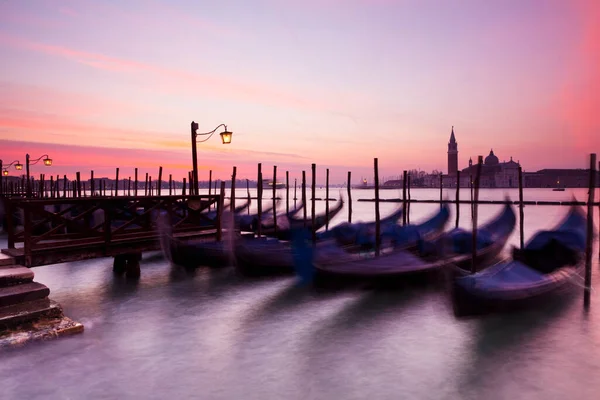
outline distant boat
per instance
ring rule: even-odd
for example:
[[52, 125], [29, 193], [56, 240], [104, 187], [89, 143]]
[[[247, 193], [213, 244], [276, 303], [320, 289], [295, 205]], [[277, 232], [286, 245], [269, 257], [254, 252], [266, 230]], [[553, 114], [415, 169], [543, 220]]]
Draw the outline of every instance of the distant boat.
[[[272, 180], [268, 179], [264, 179], [263, 182], [263, 187], [267, 186], [268, 187], [272, 188], [274, 184]], [[276, 182], [275, 184], [275, 188], [277, 189], [281, 189], [286, 188], [286, 183], [282, 182]]]
[[552, 191], [565, 191], [565, 188], [563, 187], [559, 187], [560, 183], [560, 179], [558, 180], [557, 181], [557, 187], [552, 189], [554, 190]]

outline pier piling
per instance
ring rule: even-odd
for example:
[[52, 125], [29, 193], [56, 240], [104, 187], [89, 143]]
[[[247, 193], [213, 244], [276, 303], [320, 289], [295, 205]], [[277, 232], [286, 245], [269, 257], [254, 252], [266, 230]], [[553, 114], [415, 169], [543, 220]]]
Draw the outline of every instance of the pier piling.
[[474, 192], [473, 214], [472, 225], [472, 255], [471, 274], [476, 272], [477, 243], [477, 221], [478, 217], [477, 212], [477, 203], [479, 195], [479, 191], [481, 172], [483, 161], [483, 156], [479, 155], [478, 158], [478, 163], [476, 172]]
[[[375, 246], [375, 250], [376, 256], [380, 256], [381, 236], [380, 216], [379, 201], [379, 186], [378, 163], [378, 159], [374, 157], [374, 173], [375, 195], [375, 225], [376, 229], [375, 236], [376, 241]], [[406, 176], [406, 170], [405, 172], [405, 178]]]
[[587, 207], [587, 228], [586, 241], [585, 264], [584, 298], [584, 306], [586, 310], [589, 309], [591, 292], [592, 266], [592, 251], [593, 247], [594, 225], [593, 217], [594, 209], [594, 199], [596, 179], [596, 153], [591, 153], [590, 158], [589, 189]]
[[313, 245], [317, 239], [316, 234], [316, 214], [315, 210], [316, 194], [316, 165], [314, 162], [311, 166], [312, 176], [311, 192], [312, 196], [311, 209], [311, 227]]
[[522, 167], [520, 165], [518, 168], [518, 173], [519, 195], [519, 215], [520, 237], [520, 249], [524, 249], [524, 215], [523, 192], [522, 168]]
[[352, 205], [351, 184], [351, 171], [348, 171], [347, 178], [347, 185], [348, 205], [348, 223], [352, 223]]
[[325, 198], [326, 218], [325, 230], [327, 231], [329, 226], [329, 168], [327, 168], [326, 171], [326, 194]]

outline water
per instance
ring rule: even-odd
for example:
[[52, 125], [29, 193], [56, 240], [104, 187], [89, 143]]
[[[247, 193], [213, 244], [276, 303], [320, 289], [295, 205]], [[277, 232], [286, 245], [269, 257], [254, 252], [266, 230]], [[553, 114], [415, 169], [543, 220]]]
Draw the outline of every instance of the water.
[[[237, 277], [231, 269], [199, 269], [193, 276], [172, 268], [157, 254], [144, 254], [141, 279], [137, 284], [112, 277], [112, 259], [100, 259], [35, 268], [36, 280], [50, 286], [52, 298], [63, 305], [66, 315], [85, 324], [84, 334], [2, 351], [0, 366], [1, 399], [125, 399], [132, 398], [155, 399], [487, 399], [525, 398], [562, 399], [598, 399], [600, 387], [600, 294], [593, 292], [591, 312], [582, 312], [582, 289], [576, 290], [576, 296], [540, 309], [457, 321], [441, 285], [405, 287], [395, 291], [344, 290], [332, 293], [320, 293], [294, 288], [294, 278], [251, 280]], [[529, 206], [525, 207], [525, 234], [527, 239], [536, 229], [551, 227], [567, 211], [567, 207]], [[533, 189], [525, 192], [526, 200], [570, 200], [572, 193]], [[353, 202], [354, 219], [373, 220], [373, 203]], [[411, 220], [417, 222], [440, 207], [432, 204], [412, 204]], [[480, 205], [480, 222], [486, 222], [502, 206]], [[412, 198], [439, 198], [439, 190], [413, 190]], [[482, 190], [481, 199], [503, 199], [505, 191]], [[469, 227], [469, 205], [461, 209], [461, 225]], [[381, 206], [382, 218], [399, 205], [385, 202]], [[373, 192], [353, 190], [353, 198], [373, 198]], [[382, 191], [382, 198], [397, 197], [399, 191]], [[585, 200], [585, 189], [574, 192], [579, 200]], [[600, 279], [597, 261], [594, 267], [594, 283]], [[518, 245], [518, 228], [509, 243]], [[324, 202], [317, 202], [317, 211], [324, 209]], [[346, 220], [346, 210], [335, 221]], [[460, 196], [468, 198], [467, 189]], [[596, 245], [594, 259], [599, 259]]]

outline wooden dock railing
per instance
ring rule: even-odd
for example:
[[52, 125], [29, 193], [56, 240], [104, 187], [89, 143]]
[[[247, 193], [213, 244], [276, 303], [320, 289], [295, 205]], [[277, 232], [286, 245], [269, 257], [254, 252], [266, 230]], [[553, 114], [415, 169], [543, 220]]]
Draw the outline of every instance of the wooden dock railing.
[[[159, 235], [157, 222], [160, 211], [165, 211], [170, 215], [174, 235], [217, 234], [221, 228], [220, 214], [218, 207], [223, 204], [220, 195], [175, 195], [171, 196], [138, 196], [37, 199], [3, 198], [6, 215], [6, 230], [8, 234], [8, 248], [2, 252], [17, 257], [24, 257], [25, 265], [30, 267], [58, 262], [62, 260], [81, 259], [118, 254], [130, 250], [140, 251], [156, 248]], [[205, 212], [212, 203], [217, 211], [211, 219]], [[22, 247], [17, 247], [17, 243], [23, 243]]]

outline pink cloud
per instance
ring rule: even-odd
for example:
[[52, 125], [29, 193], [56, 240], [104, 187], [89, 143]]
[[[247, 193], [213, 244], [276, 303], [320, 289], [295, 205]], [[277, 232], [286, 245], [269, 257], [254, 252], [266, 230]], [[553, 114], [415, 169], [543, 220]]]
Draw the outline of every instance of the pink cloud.
[[157, 87], [174, 91], [188, 90], [196, 92], [201, 88], [203, 92], [209, 91], [216, 96], [223, 96], [253, 102], [257, 102], [277, 106], [283, 106], [306, 109], [316, 111], [342, 111], [339, 104], [345, 101], [366, 101], [365, 97], [352, 93], [337, 94], [328, 100], [325, 93], [311, 93], [302, 97], [292, 94], [293, 90], [285, 90], [265, 83], [253, 84], [238, 82], [226, 77], [194, 73], [157, 66], [140, 62], [108, 56], [96, 53], [71, 49], [66, 47], [39, 43], [0, 33], [0, 44], [35, 51], [54, 56], [58, 56], [98, 69], [116, 72], [133, 74], [146, 73], [151, 74], [154, 81], [159, 80]]

